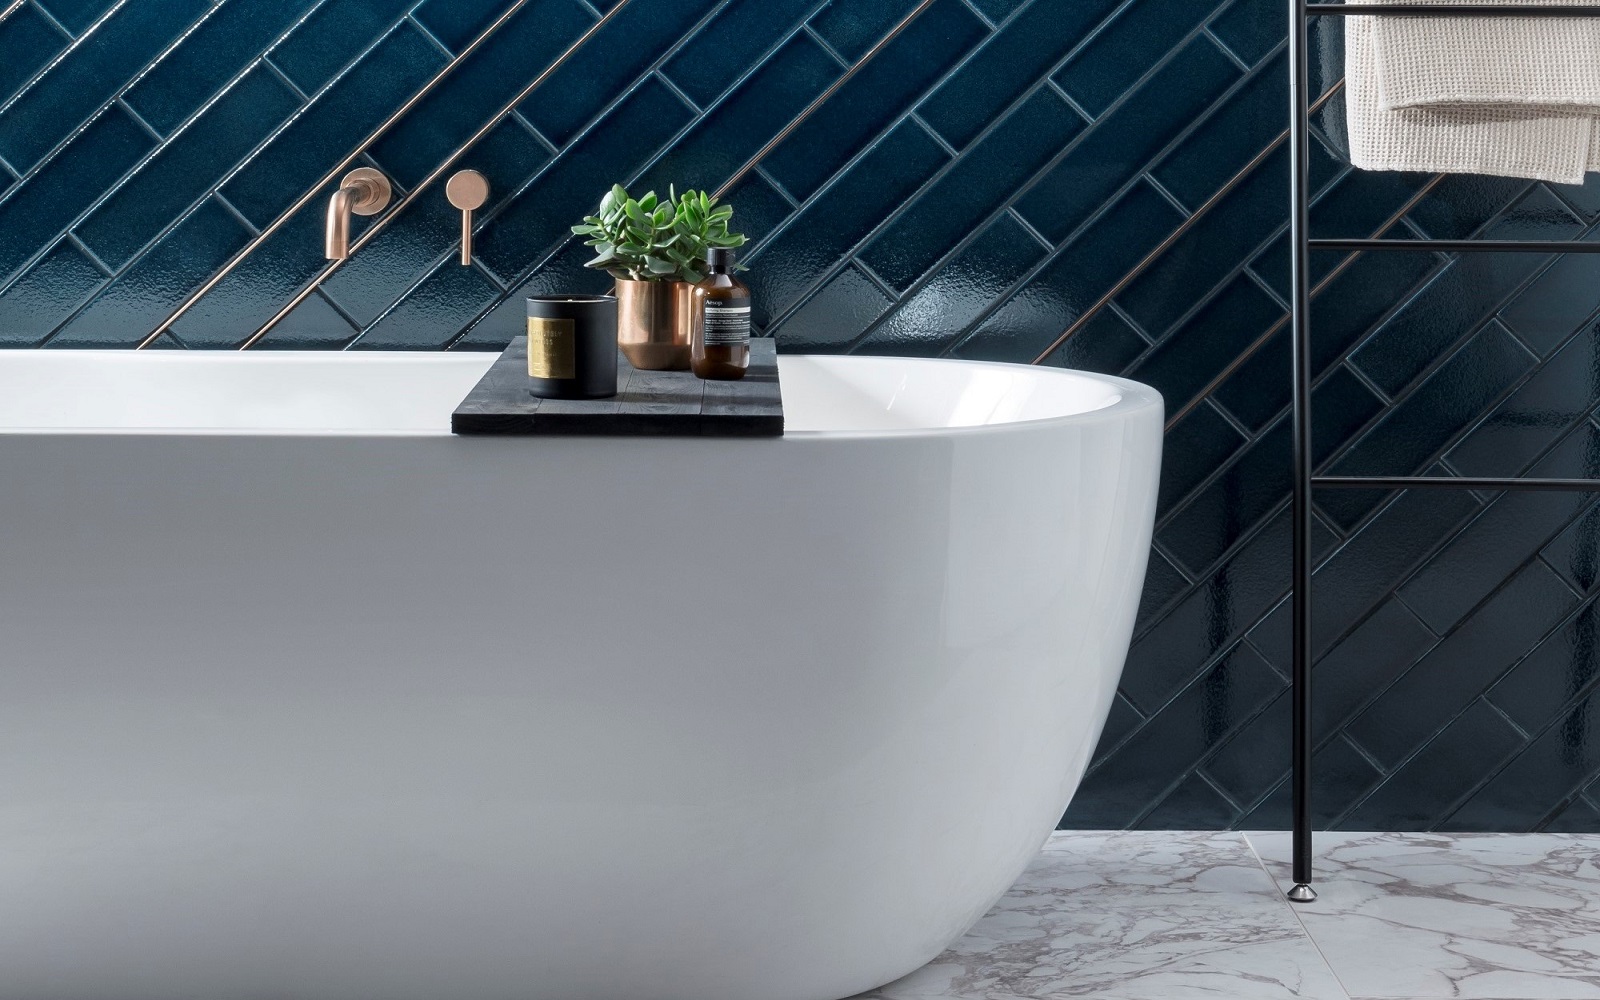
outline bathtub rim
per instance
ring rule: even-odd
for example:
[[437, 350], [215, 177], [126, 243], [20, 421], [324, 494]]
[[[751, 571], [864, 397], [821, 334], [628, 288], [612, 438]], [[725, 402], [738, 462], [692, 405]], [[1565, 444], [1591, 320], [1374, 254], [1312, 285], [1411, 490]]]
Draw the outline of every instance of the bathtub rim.
[[[855, 354], [779, 354], [780, 369], [785, 357], [837, 361], [859, 360], [945, 366], [968, 366], [1022, 370], [1049, 378], [1052, 372], [1084, 378], [1112, 386], [1119, 398], [1098, 408], [1053, 416], [974, 425], [835, 430], [786, 429], [778, 438], [735, 438], [727, 440], [884, 440], [981, 436], [1126, 421], [1136, 412], [1153, 408], [1164, 414], [1164, 397], [1147, 383], [1087, 370], [999, 361]], [[0, 437], [89, 437], [94, 436], [172, 438], [196, 437], [287, 438], [418, 438], [515, 439], [518, 435], [456, 435], [448, 426], [435, 429], [401, 428], [350, 429], [336, 428], [83, 426], [79, 427], [19, 427], [0, 424]], [[463, 363], [499, 354], [494, 351], [445, 351], [195, 350], [146, 352], [121, 349], [40, 349], [15, 353], [57, 357], [64, 355], [125, 359], [160, 358], [159, 364], [215, 363], [220, 357], [283, 360], [311, 360], [341, 364], [367, 364], [389, 362]], [[635, 440], [635, 435], [547, 435], [536, 439]], [[650, 435], [655, 440], [703, 440], [698, 435]]]

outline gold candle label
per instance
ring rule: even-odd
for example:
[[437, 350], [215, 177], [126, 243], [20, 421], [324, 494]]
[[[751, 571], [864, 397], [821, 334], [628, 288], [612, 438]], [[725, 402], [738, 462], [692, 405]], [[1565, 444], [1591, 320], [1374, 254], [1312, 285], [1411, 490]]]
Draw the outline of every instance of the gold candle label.
[[528, 317], [528, 372], [530, 377], [549, 379], [571, 379], [575, 377], [575, 333], [573, 320]]

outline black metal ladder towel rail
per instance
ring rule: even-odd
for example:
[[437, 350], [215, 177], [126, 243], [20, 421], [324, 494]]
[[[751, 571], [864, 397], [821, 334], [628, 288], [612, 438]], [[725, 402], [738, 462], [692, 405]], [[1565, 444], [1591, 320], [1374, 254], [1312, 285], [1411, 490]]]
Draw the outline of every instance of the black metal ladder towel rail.
[[1291, 603], [1292, 657], [1292, 886], [1287, 895], [1294, 902], [1312, 902], [1317, 896], [1311, 887], [1313, 854], [1310, 802], [1312, 781], [1311, 680], [1312, 491], [1314, 487], [1377, 489], [1445, 488], [1480, 490], [1558, 490], [1600, 492], [1600, 480], [1392, 476], [1338, 477], [1312, 474], [1309, 250], [1315, 249], [1347, 251], [1535, 252], [1539, 253], [1600, 252], [1600, 244], [1541, 241], [1389, 240], [1381, 239], [1310, 239], [1308, 227], [1309, 177], [1309, 63], [1308, 18], [1322, 16], [1390, 15], [1432, 17], [1449, 16], [1600, 17], [1600, 5], [1581, 6], [1486, 4], [1309, 3], [1305, 0], [1290, 0], [1289, 40], [1291, 177], [1290, 194], [1292, 393], [1292, 580]]

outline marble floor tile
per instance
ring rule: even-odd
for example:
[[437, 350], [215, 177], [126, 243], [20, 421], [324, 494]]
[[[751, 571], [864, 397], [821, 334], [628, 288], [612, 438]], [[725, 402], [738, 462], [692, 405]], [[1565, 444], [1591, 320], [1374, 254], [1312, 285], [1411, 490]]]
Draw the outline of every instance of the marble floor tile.
[[[1600, 835], [1370, 834], [1323, 833], [1315, 838], [1318, 901], [1295, 908], [1298, 917], [1351, 996], [1420, 1000], [1446, 997], [1464, 1000], [1600, 1000]], [[1288, 885], [1289, 834], [1250, 834], [1248, 838], [1280, 884]]]
[[1345, 995], [1240, 833], [1172, 832], [1066, 833], [1055, 834], [1015, 887], [961, 940], [926, 968], [865, 996], [879, 1000], [1040, 1000], [1044, 998], [1093, 997], [1097, 1000], [1291, 1000], [1344, 1000]]

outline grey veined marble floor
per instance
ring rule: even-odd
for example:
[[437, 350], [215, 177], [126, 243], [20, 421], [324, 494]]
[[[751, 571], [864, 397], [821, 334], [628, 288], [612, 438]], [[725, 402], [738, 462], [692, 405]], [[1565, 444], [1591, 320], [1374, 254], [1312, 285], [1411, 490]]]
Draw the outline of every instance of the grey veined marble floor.
[[1544, 1000], [1600, 996], [1600, 835], [1320, 834], [1317, 839], [1319, 901], [1294, 907], [1280, 895], [1288, 878], [1288, 834], [1161, 832], [1073, 833], [1056, 834], [1020, 881], [975, 928], [932, 965], [866, 996], [878, 1000], [1039, 1000], [1080, 996], [1105, 1000], [1243, 1000], [1379, 998], [1386, 1000]]

